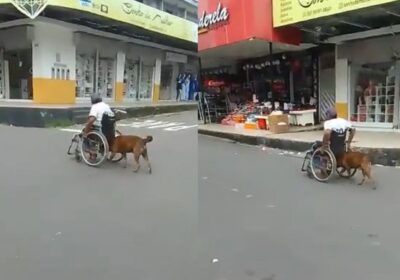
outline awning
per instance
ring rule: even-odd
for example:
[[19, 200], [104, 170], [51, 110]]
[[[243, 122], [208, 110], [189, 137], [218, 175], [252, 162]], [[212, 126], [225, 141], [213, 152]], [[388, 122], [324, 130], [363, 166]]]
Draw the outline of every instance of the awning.
[[[224, 65], [233, 65], [238, 61], [247, 59], [260, 57], [269, 55], [269, 42], [264, 40], [254, 39], [249, 40], [241, 41], [237, 43], [226, 45], [220, 47], [208, 49], [200, 52], [200, 56], [202, 60], [202, 67], [207, 68], [218, 67]], [[316, 46], [311, 44], [300, 44], [299, 46], [281, 43], [273, 43], [273, 53], [279, 53], [286, 52], [299, 51], [307, 49]]]

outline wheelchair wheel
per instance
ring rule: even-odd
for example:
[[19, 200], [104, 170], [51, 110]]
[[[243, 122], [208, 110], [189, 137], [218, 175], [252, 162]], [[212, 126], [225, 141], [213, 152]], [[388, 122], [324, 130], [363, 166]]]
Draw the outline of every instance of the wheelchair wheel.
[[350, 173], [344, 172], [345, 173], [340, 173], [343, 172], [344, 168], [342, 167], [338, 167], [336, 170], [339, 176], [343, 178], [352, 178], [355, 174], [357, 171], [357, 169], [355, 168], [350, 169]]
[[86, 137], [82, 139], [80, 149], [82, 159], [88, 166], [96, 167], [102, 164], [107, 158], [109, 150], [107, 140], [104, 135], [96, 131], [90, 131]]
[[319, 148], [314, 151], [314, 152], [311, 158], [311, 162], [310, 165], [312, 174], [314, 178], [320, 182], [326, 182], [332, 177], [336, 170], [336, 161], [335, 157], [331, 151], [329, 150], [323, 150]]
[[306, 172], [308, 177], [311, 178], [313, 178], [313, 175], [311, 169], [311, 165], [312, 151], [307, 151], [303, 161], [302, 168], [301, 170], [304, 172]]

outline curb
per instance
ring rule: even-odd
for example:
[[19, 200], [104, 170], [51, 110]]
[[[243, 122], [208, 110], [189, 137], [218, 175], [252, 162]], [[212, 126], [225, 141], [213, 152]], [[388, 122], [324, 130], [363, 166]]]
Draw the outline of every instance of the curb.
[[[49, 108], [27, 107], [11, 107], [0, 107], [0, 123], [2, 124], [20, 127], [33, 127], [42, 128], [46, 127], [69, 126], [75, 124], [81, 124], [85, 122], [91, 107], [82, 107], [78, 108], [74, 107], [64, 108]], [[160, 105], [155, 105], [132, 107], [114, 107], [126, 110], [127, 114], [126, 118], [139, 117], [169, 113], [174, 113], [195, 110], [197, 109], [197, 103], [192, 104]]]
[[[238, 134], [226, 132], [217, 132], [199, 128], [198, 130], [198, 134], [206, 135], [230, 140], [241, 143], [252, 145], [264, 145], [268, 147], [273, 148], [291, 151], [300, 152], [304, 152], [309, 149], [313, 142], [301, 141], [296, 141], [284, 139], [271, 138], [265, 137], [245, 135]], [[400, 149], [384, 148], [359, 148], [355, 145], [354, 147], [363, 152], [369, 154], [370, 159], [372, 164], [382, 165], [387, 166], [400, 166]]]

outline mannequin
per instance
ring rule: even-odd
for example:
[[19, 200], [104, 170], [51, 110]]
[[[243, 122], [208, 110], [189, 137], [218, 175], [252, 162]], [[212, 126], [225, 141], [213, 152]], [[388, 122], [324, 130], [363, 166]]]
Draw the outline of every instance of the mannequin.
[[176, 79], [176, 101], [179, 101], [181, 98], [182, 80], [182, 74], [179, 74]]

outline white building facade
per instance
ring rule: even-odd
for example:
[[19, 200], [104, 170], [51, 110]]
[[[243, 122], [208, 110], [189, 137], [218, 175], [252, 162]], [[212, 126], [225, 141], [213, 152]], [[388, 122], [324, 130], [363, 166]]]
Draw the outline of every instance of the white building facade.
[[[192, 77], [197, 75], [197, 23], [133, 0], [123, 1], [118, 0], [108, 5], [101, 5], [91, 0], [69, 1], [49, 0], [45, 7], [35, 6], [29, 11], [30, 6], [19, 6], [12, 0], [8, 1], [0, 0], [0, 9], [12, 15], [9, 20], [0, 23], [0, 100], [24, 100], [38, 104], [72, 104], [87, 101], [91, 94], [97, 93], [107, 100], [116, 102], [174, 100], [176, 96], [176, 79], [183, 72]], [[180, 0], [176, 8], [189, 6], [195, 9], [195, 5]]]

